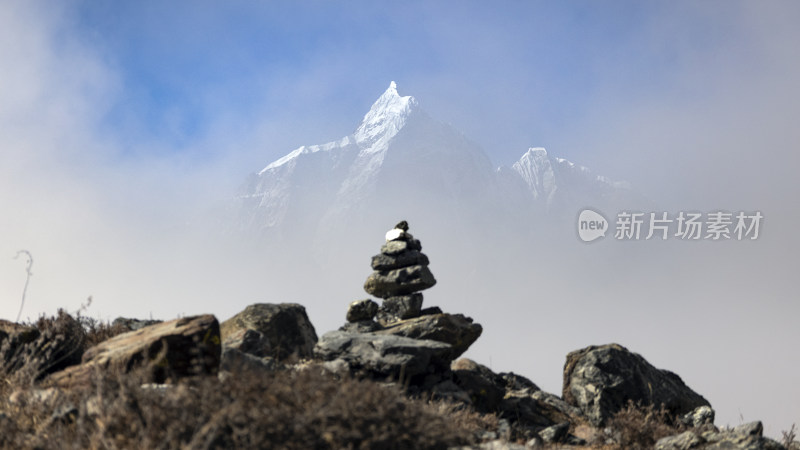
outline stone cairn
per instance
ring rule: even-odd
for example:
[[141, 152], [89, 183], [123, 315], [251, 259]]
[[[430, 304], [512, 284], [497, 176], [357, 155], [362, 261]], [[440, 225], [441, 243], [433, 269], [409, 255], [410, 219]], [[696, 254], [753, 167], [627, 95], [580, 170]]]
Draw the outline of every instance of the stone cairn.
[[428, 267], [429, 261], [426, 255], [421, 252], [422, 248], [421, 243], [408, 232], [408, 222], [402, 221], [386, 233], [386, 241], [379, 254], [372, 257], [371, 267], [374, 271], [366, 280], [364, 288], [367, 293], [384, 300], [379, 308], [376, 303], [370, 300], [362, 300], [351, 303], [347, 316], [348, 322], [370, 321], [377, 315], [378, 322], [384, 325], [394, 322], [419, 317], [422, 309], [423, 295], [419, 292], [435, 285], [436, 281]]

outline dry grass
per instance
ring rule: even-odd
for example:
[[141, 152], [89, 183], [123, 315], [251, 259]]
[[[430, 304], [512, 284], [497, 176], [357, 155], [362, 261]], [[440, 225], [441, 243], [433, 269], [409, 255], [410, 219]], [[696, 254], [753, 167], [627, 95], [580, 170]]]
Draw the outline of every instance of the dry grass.
[[611, 448], [622, 449], [651, 449], [659, 439], [677, 434], [685, 430], [685, 426], [681, 423], [663, 407], [657, 409], [653, 405], [642, 406], [629, 402], [627, 406], [616, 414], [607, 424], [615, 441]]
[[188, 381], [166, 388], [143, 388], [134, 374], [121, 378], [98, 377], [91, 385], [55, 396], [51, 401], [31, 401], [13, 404], [6, 400], [0, 407], [0, 414], [6, 414], [0, 422], [0, 445], [4, 448], [114, 448], [320, 448], [387, 449], [440, 448], [472, 442], [477, 431], [487, 423], [475, 413], [440, 404], [409, 399], [399, 390], [372, 382], [349, 379], [337, 380], [312, 370], [300, 372], [278, 372], [263, 376], [230, 377], [225, 381], [210, 377]]
[[[407, 397], [401, 388], [348, 377], [337, 378], [314, 369], [299, 371], [282, 371], [267, 373], [240, 372], [222, 380], [213, 376], [186, 379], [167, 387], [142, 387], [144, 370], [123, 375], [98, 372], [87, 385], [66, 390], [51, 390], [43, 397], [38, 387], [39, 372], [20, 371], [0, 375], [0, 448], [144, 448], [161, 449], [184, 448], [411, 449], [421, 448], [440, 449], [475, 442], [477, 433], [496, 426], [496, 417], [481, 415], [468, 408]], [[36, 324], [42, 335], [54, 336], [78, 322], [83, 328], [83, 342], [95, 344], [124, 330], [86, 319], [68, 320], [61, 311], [57, 318], [41, 318]]]

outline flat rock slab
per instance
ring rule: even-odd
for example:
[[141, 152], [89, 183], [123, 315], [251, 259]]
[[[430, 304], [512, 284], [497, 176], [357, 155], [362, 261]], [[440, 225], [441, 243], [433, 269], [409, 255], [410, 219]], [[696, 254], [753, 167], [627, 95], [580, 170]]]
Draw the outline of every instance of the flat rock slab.
[[452, 347], [445, 343], [429, 340], [422, 340], [399, 336], [370, 333], [354, 333], [339, 331], [331, 331], [322, 336], [315, 348], [314, 352], [316, 357], [326, 361], [341, 359], [357, 370], [366, 370], [380, 376], [408, 379], [420, 375], [446, 370], [451, 362]]
[[425, 254], [415, 250], [411, 250], [392, 255], [379, 254], [372, 257], [371, 267], [375, 270], [390, 270], [415, 265], [429, 265], [429, 260]]
[[212, 314], [183, 318], [157, 324], [119, 335], [88, 349], [83, 355], [81, 364], [53, 374], [49, 379], [52, 383], [62, 386], [86, 383], [95, 371], [128, 373], [137, 368], [146, 367], [146, 376], [151, 382], [162, 383], [168, 379], [201, 374], [215, 374], [219, 367], [221, 346], [218, 321]]
[[472, 319], [460, 314], [451, 314], [444, 313], [427, 315], [391, 323], [382, 330], [374, 332], [377, 334], [401, 336], [416, 339], [426, 339], [446, 343], [452, 346], [452, 359], [458, 358], [462, 354], [479, 338], [482, 332], [482, 325], [472, 322]]
[[659, 406], [663, 404], [673, 415], [685, 415], [700, 406], [710, 406], [709, 402], [699, 394], [690, 389], [679, 376], [671, 372], [655, 368], [641, 356], [617, 344], [593, 346], [569, 353], [564, 367], [563, 388], [562, 396], [568, 403], [581, 409], [593, 425], [600, 426], [622, 409], [631, 401], [637, 404]]
[[435, 285], [436, 281], [433, 275], [426, 265], [416, 265], [387, 271], [376, 271], [369, 275], [363, 287], [367, 293], [380, 298], [386, 298], [411, 294], [431, 287]]

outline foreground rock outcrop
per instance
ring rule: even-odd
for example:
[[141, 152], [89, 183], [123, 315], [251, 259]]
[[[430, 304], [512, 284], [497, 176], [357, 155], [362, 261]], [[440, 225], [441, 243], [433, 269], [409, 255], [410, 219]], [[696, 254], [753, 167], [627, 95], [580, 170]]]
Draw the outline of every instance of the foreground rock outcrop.
[[84, 353], [79, 365], [69, 367], [50, 376], [49, 382], [55, 385], [64, 386], [87, 383], [96, 372], [128, 373], [136, 369], [146, 370], [148, 379], [153, 382], [160, 383], [170, 379], [203, 374], [216, 374], [219, 366], [221, 346], [218, 321], [212, 314], [183, 318], [144, 327], [137, 330], [121, 334], [90, 348]]
[[689, 388], [678, 375], [668, 371], [655, 368], [642, 357], [617, 344], [593, 346], [569, 353], [564, 367], [563, 398], [569, 403], [579, 408], [595, 426], [600, 426], [631, 402], [641, 405], [665, 406], [673, 415], [684, 415], [701, 406], [711, 406], [707, 400]]
[[[545, 392], [529, 379], [514, 373], [500, 373], [463, 356], [482, 334], [482, 326], [463, 314], [449, 314], [434, 306], [423, 309], [421, 291], [436, 284], [419, 241], [409, 234], [404, 221], [388, 232], [381, 253], [372, 258], [372, 272], [364, 286], [367, 292], [383, 299], [381, 305], [369, 298], [349, 303], [345, 323], [339, 330], [326, 332], [319, 340], [302, 304], [252, 304], [220, 325], [212, 314], [167, 321], [119, 319], [112, 326], [115, 336], [87, 349], [84, 323], [60, 311], [57, 319], [40, 321], [34, 326], [0, 321], [0, 375], [24, 374], [36, 387], [23, 386], [7, 396], [15, 411], [36, 404], [50, 411], [40, 430], [76, 423], [94, 423], [102, 416], [103, 395], [72, 403], [70, 389], [92, 391], [113, 376], [121, 386], [120, 376], [134, 381], [134, 396], [142, 394], [160, 408], [158, 396], [178, 398], [180, 403], [210, 392], [194, 392], [195, 386], [227, 387], [234, 393], [238, 383], [257, 383], [243, 397], [250, 403], [242, 412], [214, 411], [213, 418], [201, 425], [189, 448], [202, 441], [204, 447], [225, 447], [233, 444], [231, 424], [248, 423], [250, 413], [261, 414], [260, 395], [267, 389], [274, 388], [273, 408], [281, 408], [297, 399], [298, 393], [272, 384], [277, 379], [292, 380], [303, 375], [326, 376], [327, 389], [304, 385], [312, 400], [323, 403], [355, 393], [336, 392], [330, 384], [364, 383], [371, 389], [395, 389], [394, 394], [407, 398], [447, 401], [451, 412], [466, 411], [491, 417], [469, 435], [449, 442], [479, 442], [476, 446], [459, 448], [575, 448], [738, 449], [759, 450], [784, 449], [781, 444], [763, 436], [763, 427], [759, 421], [724, 430], [714, 426], [715, 413], [706, 399], [686, 385], [677, 374], [653, 367], [646, 359], [618, 344], [588, 347], [568, 353], [563, 370], [562, 396]], [[8, 435], [20, 432], [13, 418], [0, 409], [0, 428]], [[364, 436], [383, 425], [369, 418]], [[348, 430], [348, 448], [362, 441]], [[414, 437], [407, 433], [402, 448], [413, 448]], [[330, 417], [327, 411], [314, 422], [324, 427]], [[375, 448], [393, 448], [398, 443], [378, 441]], [[330, 432], [324, 431], [318, 442], [329, 442]], [[182, 403], [170, 406], [184, 414]], [[175, 383], [190, 376], [191, 383]], [[294, 417], [288, 427], [297, 428]], [[123, 409], [132, 407], [125, 399]]]

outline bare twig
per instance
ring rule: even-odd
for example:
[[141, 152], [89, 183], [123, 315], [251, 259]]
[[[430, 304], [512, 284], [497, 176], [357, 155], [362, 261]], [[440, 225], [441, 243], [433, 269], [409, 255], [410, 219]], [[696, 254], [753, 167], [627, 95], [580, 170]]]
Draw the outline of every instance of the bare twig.
[[30, 252], [26, 250], [19, 250], [13, 259], [18, 259], [21, 254], [25, 254], [28, 258], [27, 267], [26, 269], [27, 275], [22, 295], [21, 303], [16, 322], [19, 322], [24, 305], [25, 300], [30, 278], [32, 275], [32, 268], [33, 260], [32, 256]]

